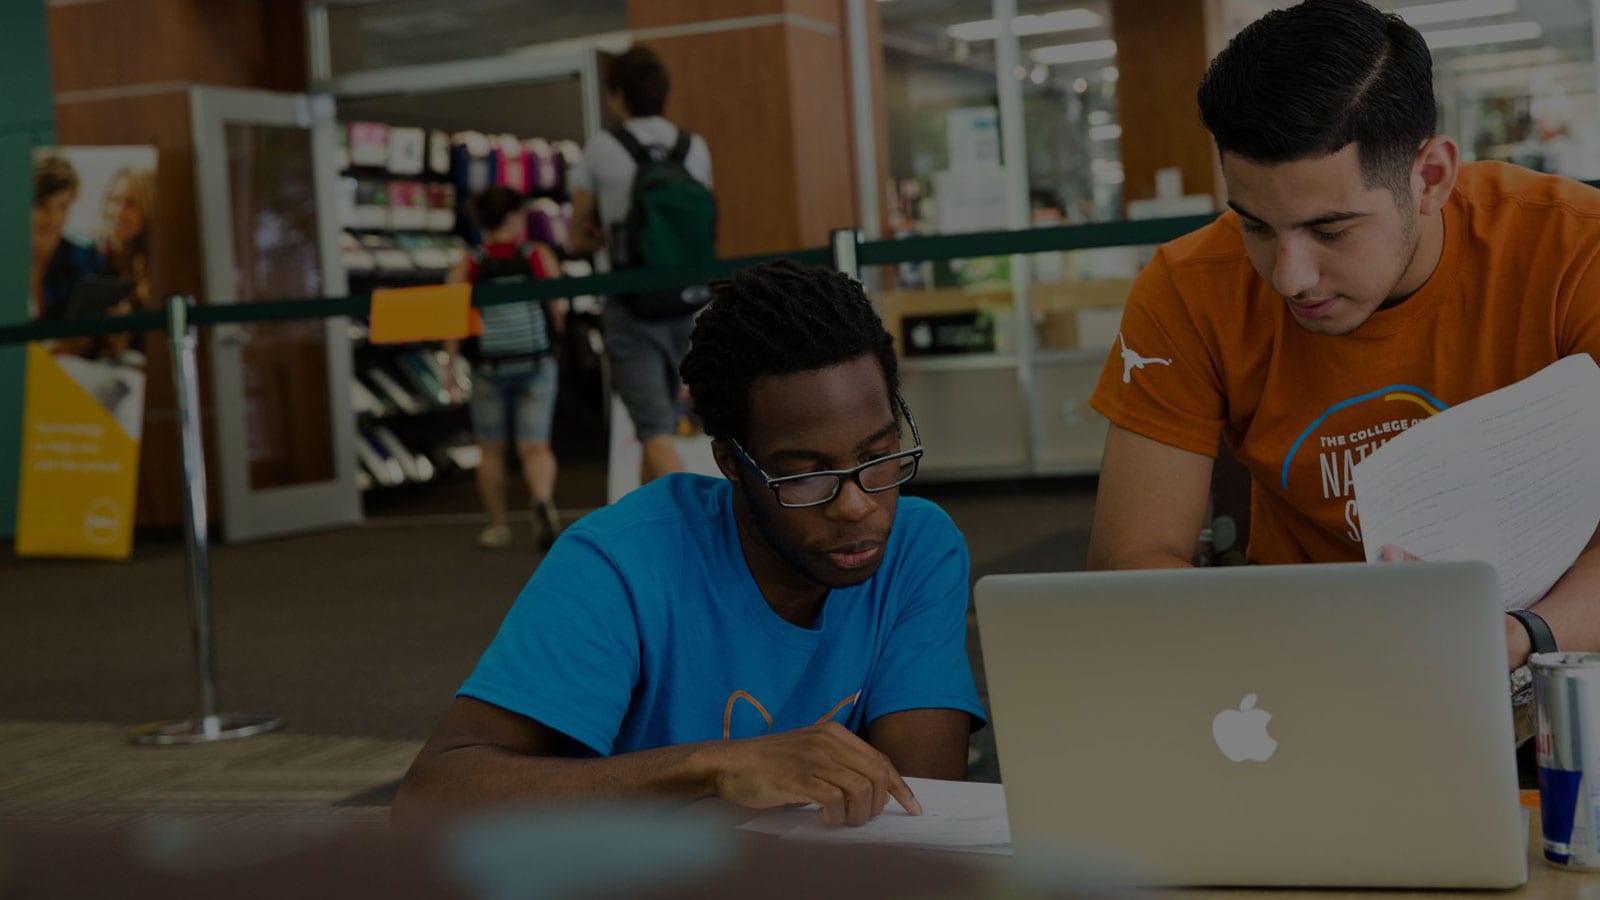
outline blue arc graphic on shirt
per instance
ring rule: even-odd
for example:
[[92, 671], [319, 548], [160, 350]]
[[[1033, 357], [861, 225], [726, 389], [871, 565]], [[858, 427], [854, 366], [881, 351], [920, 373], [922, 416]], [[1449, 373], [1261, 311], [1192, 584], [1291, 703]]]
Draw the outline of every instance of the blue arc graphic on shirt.
[[1291, 445], [1282, 468], [1281, 485], [1284, 490], [1288, 490], [1288, 477], [1291, 464], [1299, 448], [1312, 433], [1334, 413], [1352, 406], [1387, 394], [1399, 392], [1409, 392], [1420, 395], [1441, 411], [1450, 407], [1423, 389], [1412, 385], [1390, 385], [1365, 394], [1342, 401], [1333, 405], [1311, 423]]

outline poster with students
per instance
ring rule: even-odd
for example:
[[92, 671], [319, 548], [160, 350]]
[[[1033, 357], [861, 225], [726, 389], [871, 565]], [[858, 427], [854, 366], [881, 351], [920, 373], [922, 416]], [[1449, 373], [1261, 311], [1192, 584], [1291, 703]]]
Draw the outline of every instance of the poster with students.
[[[24, 399], [23, 436], [15, 542], [17, 555], [126, 559], [131, 552], [145, 386], [144, 334], [123, 333], [38, 342], [28, 345]], [[157, 309], [150, 287], [150, 229], [155, 198], [155, 147], [38, 147], [34, 153], [29, 294], [30, 319], [34, 321], [84, 320]]]

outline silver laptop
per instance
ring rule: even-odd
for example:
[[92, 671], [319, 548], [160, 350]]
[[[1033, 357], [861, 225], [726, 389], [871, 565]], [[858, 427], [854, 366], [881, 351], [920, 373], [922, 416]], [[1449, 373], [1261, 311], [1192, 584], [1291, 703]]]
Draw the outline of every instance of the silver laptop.
[[988, 576], [976, 585], [976, 608], [1006, 803], [1017, 856], [1090, 858], [1140, 883], [1168, 885], [1509, 888], [1526, 880], [1526, 827], [1519, 808], [1502, 614], [1495, 571], [1483, 562], [1354, 564]]

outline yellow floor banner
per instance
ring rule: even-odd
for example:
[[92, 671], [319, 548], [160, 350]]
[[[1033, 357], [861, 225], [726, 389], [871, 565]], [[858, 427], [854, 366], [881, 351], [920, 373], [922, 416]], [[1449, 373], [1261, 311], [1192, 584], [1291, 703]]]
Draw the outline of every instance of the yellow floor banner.
[[126, 559], [131, 552], [143, 407], [144, 373], [135, 367], [54, 354], [37, 342], [28, 346], [22, 453], [15, 545], [17, 555]]

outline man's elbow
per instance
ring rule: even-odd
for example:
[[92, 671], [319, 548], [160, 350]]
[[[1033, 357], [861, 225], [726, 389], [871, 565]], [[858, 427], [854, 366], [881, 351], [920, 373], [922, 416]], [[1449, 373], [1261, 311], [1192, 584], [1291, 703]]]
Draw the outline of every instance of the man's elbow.
[[407, 773], [399, 785], [390, 809], [390, 820], [393, 825], [410, 825], [426, 818], [424, 811], [426, 804], [414, 777], [414, 773]]
[[399, 783], [391, 808], [391, 823], [410, 825], [439, 818], [453, 807], [459, 807], [464, 796], [470, 795], [471, 790], [462, 790], [463, 786], [452, 770], [459, 773], [448, 753], [430, 753], [425, 748], [424, 755], [414, 761]]
[[1091, 538], [1085, 568], [1090, 571], [1103, 571], [1145, 569], [1185, 568], [1193, 566], [1193, 560], [1185, 553], [1174, 548], [1149, 545], [1134, 545], [1097, 541]]

